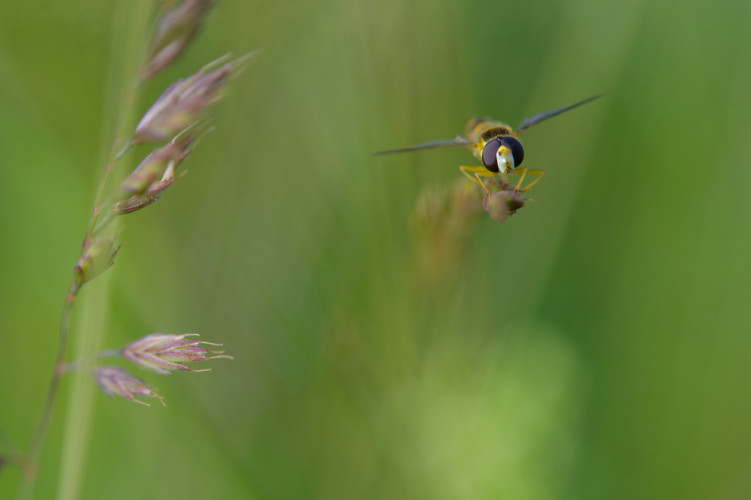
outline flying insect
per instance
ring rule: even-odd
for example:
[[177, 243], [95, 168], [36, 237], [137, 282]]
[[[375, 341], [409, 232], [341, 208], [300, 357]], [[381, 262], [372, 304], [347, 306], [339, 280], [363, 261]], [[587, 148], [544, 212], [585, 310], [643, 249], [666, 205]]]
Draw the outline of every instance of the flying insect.
[[[522, 120], [515, 131], [506, 124], [487, 118], [473, 118], [465, 125], [465, 136], [457, 136], [453, 139], [432, 141], [404, 148], [376, 152], [375, 155], [391, 154], [444, 147], [466, 146], [482, 164], [481, 166], [459, 166], [460, 171], [472, 182], [478, 185], [489, 195], [489, 189], [481, 178], [491, 178], [501, 174], [505, 182], [509, 173], [521, 175], [514, 191], [521, 192], [527, 191], [540, 181], [545, 173], [543, 170], [537, 170], [520, 167], [524, 159], [524, 150], [518, 137], [522, 132], [543, 121], [601, 97], [596, 95], [571, 105], [542, 112]], [[536, 179], [522, 188], [522, 183], [527, 175], [537, 175]]]

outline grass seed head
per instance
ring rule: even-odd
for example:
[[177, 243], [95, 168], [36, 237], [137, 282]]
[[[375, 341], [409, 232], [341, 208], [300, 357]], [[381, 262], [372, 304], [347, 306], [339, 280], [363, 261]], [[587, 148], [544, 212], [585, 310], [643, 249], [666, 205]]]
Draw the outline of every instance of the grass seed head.
[[147, 403], [136, 399], [135, 396], [157, 398], [165, 406], [163, 398], [158, 394], [142, 380], [136, 377], [125, 370], [117, 367], [107, 366], [100, 366], [93, 369], [94, 376], [96, 381], [102, 390], [106, 394], [111, 397], [116, 395], [144, 405], [151, 406]]
[[208, 10], [215, 0], [185, 0], [178, 5], [166, 11], [159, 20], [154, 38], [150, 47], [148, 57], [148, 62], [140, 71], [140, 78], [145, 81], [155, 76], [167, 67], [181, 54], [200, 28]]
[[500, 222], [504, 222], [508, 216], [513, 215], [519, 209], [523, 207], [527, 199], [522, 197], [521, 193], [517, 191], [510, 185], [501, 181], [492, 181], [486, 185], [492, 190], [484, 199], [484, 208], [490, 215], [494, 219]]
[[199, 346], [202, 344], [212, 346], [221, 347], [221, 344], [195, 340], [186, 337], [197, 337], [199, 334], [169, 334], [155, 333], [146, 336], [127, 345], [121, 351], [122, 356], [128, 360], [144, 368], [167, 375], [176, 370], [187, 371], [207, 371], [211, 369], [194, 370], [183, 364], [189, 362], [197, 362], [220, 358], [234, 359], [230, 356], [224, 355], [224, 351], [210, 350]]
[[182, 132], [166, 145], [155, 150], [145, 158], [133, 172], [127, 177], [122, 182], [112, 195], [112, 214], [119, 215], [134, 212], [157, 201], [162, 193], [176, 180], [175, 170], [192, 152], [198, 133], [192, 126]]
[[74, 269], [74, 284], [78, 289], [85, 283], [97, 277], [111, 267], [114, 263], [114, 259], [120, 247], [115, 245], [115, 238], [110, 236], [95, 236], [84, 242], [84, 247], [77, 263]]
[[142, 118], [136, 127], [132, 139], [133, 144], [164, 141], [170, 139], [190, 125], [200, 120], [204, 109], [222, 97], [222, 91], [230, 75], [242, 65], [242, 60], [236, 60], [228, 61], [228, 56], [211, 63], [186, 79], [174, 82], [152, 105]]

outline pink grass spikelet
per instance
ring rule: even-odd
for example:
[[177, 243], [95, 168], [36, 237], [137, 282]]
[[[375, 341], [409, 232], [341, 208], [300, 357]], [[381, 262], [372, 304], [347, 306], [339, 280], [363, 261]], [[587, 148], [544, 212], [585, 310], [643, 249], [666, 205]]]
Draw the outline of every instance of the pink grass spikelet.
[[120, 247], [115, 245], [115, 238], [108, 236], [97, 236], [85, 241], [83, 250], [74, 269], [74, 284], [79, 288], [85, 283], [97, 277], [111, 267], [114, 263], [114, 259]]
[[94, 376], [98, 384], [105, 394], [111, 397], [117, 395], [143, 405], [150, 406], [148, 403], [136, 399], [135, 396], [157, 398], [165, 406], [163, 398], [158, 394], [142, 380], [134, 376], [124, 369], [110, 366], [99, 366], [94, 369]]
[[163, 141], [171, 138], [190, 125], [200, 119], [202, 111], [208, 106], [221, 98], [221, 91], [224, 87], [228, 78], [238, 67], [238, 61], [225, 62], [228, 56], [220, 59], [209, 64], [187, 79], [176, 81], [159, 97], [145, 114], [135, 129], [132, 140], [133, 144]]
[[154, 38], [149, 51], [148, 62], [140, 71], [141, 80], [147, 80], [159, 73], [168, 66], [181, 54], [200, 28], [206, 13], [215, 0], [185, 0], [178, 5], [166, 11], [159, 20]]
[[220, 344], [189, 339], [187, 337], [199, 336], [196, 334], [169, 334], [155, 333], [146, 336], [127, 345], [121, 351], [122, 356], [130, 361], [150, 370], [167, 375], [176, 370], [200, 372], [198, 371], [207, 371], [211, 369], [194, 370], [182, 363], [203, 361], [220, 358], [233, 359], [230, 355], [223, 355], [223, 351], [215, 351], [202, 348], [200, 344], [220, 347]]
[[126, 177], [112, 195], [112, 214], [119, 215], [134, 212], [157, 201], [162, 193], [176, 180], [175, 171], [180, 164], [187, 158], [192, 151], [196, 133], [189, 127], [164, 146], [155, 150], [147, 156], [131, 174]]
[[522, 196], [519, 192], [509, 185], [501, 181], [491, 181], [488, 185], [493, 189], [491, 193], [485, 196], [483, 205], [485, 210], [489, 213], [492, 218], [500, 222], [504, 222], [509, 216], [514, 214], [519, 209], [523, 207], [527, 199]]

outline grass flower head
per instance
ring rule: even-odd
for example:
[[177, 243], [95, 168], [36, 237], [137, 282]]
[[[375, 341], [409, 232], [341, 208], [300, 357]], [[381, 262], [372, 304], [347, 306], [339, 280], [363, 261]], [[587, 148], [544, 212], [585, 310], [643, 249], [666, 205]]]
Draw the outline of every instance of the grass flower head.
[[152, 105], [135, 128], [132, 140], [133, 144], [164, 141], [170, 139], [183, 130], [200, 119], [204, 109], [222, 97], [222, 90], [227, 82], [228, 77], [243, 64], [243, 59], [228, 61], [228, 55], [210, 63], [196, 73], [186, 79], [174, 82]]
[[117, 395], [143, 405], [150, 406], [148, 403], [135, 399], [135, 396], [158, 398], [164, 407], [163, 398], [158, 394], [142, 380], [134, 376], [124, 369], [110, 366], [99, 366], [94, 369], [94, 375], [97, 382], [101, 389], [110, 397]]
[[187, 371], [207, 371], [211, 369], [194, 370], [182, 363], [195, 362], [220, 358], [233, 359], [230, 355], [223, 355], [223, 351], [215, 351], [200, 347], [201, 344], [220, 347], [220, 344], [186, 338], [198, 336], [198, 334], [169, 334], [155, 333], [146, 336], [127, 345], [121, 351], [122, 356], [130, 361], [150, 370], [166, 375], [176, 370]]

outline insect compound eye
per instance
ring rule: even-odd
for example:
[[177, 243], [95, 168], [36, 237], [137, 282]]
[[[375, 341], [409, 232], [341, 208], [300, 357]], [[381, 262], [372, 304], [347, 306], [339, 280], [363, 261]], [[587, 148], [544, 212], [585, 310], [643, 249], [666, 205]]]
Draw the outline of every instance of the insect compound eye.
[[[515, 168], [518, 168], [522, 164], [524, 157], [524, 151], [522, 146], [520, 142], [516, 138], [509, 136], [504, 136], [499, 138], [502, 145], [503, 145], [510, 149], [512, 153], [514, 160]], [[483, 150], [483, 162], [485, 158], [485, 150]]]
[[482, 161], [485, 168], [492, 172], [498, 173], [500, 171], [497, 163], [496, 154], [502, 143], [501, 138], [498, 137], [486, 143], [482, 152]]

